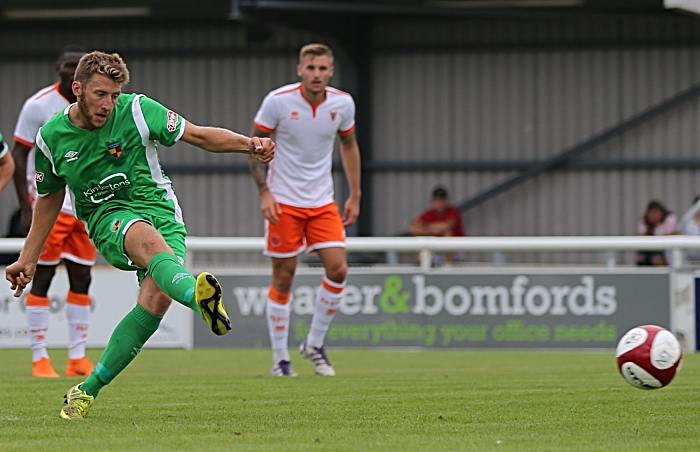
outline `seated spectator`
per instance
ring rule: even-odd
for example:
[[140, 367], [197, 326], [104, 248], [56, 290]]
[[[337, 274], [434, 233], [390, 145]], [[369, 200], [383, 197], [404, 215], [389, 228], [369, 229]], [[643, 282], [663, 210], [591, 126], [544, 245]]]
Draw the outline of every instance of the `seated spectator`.
[[[413, 236], [426, 236], [457, 237], [465, 235], [462, 223], [461, 213], [457, 207], [449, 204], [447, 190], [441, 186], [434, 189], [432, 196], [432, 208], [426, 210], [420, 214], [418, 218], [409, 225], [408, 231]], [[434, 261], [439, 262], [443, 260], [447, 264], [453, 263], [454, 253], [447, 253], [434, 255]]]
[[[700, 236], [700, 208], [689, 220], [682, 225], [681, 234], [688, 235], [696, 236]], [[690, 262], [696, 263], [700, 263], [700, 250], [687, 250], [685, 254], [685, 259]], [[700, 195], [697, 195], [693, 201], [693, 207], [700, 199]]]
[[[677, 230], [677, 216], [665, 207], [660, 201], [652, 200], [648, 205], [644, 215], [641, 220], [638, 227], [639, 235], [646, 236], [659, 236], [676, 234]], [[655, 266], [664, 266], [668, 265], [668, 261], [663, 251], [638, 251], [636, 257], [636, 264], [642, 266], [648, 265]]]

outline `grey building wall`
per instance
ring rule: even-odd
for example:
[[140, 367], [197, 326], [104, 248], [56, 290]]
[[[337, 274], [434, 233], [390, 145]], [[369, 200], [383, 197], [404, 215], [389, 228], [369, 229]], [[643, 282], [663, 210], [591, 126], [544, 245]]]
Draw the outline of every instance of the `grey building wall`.
[[[373, 170], [373, 189], [363, 194], [372, 198], [373, 235], [395, 235], [405, 230], [409, 222], [429, 204], [429, 192], [436, 184], [444, 184], [458, 203], [515, 174], [524, 163], [545, 159], [604, 130], [699, 82], [700, 30], [695, 19], [670, 15], [512, 20], [401, 20], [386, 17], [373, 23], [372, 92], [372, 153], [375, 163], [416, 165], [420, 169]], [[134, 79], [125, 91], [146, 93], [196, 123], [229, 127], [247, 134], [259, 103], [269, 90], [295, 80], [296, 51], [302, 44], [312, 41], [338, 42], [308, 33], [276, 28], [266, 43], [248, 43], [244, 27], [235, 23], [134, 24], [118, 28], [69, 28], [52, 24], [30, 30], [3, 28], [0, 33], [0, 129], [10, 139], [22, 102], [31, 94], [54, 81], [52, 64], [59, 48], [68, 43], [81, 43], [91, 49], [120, 52], [125, 57]], [[655, 169], [604, 169], [590, 162], [697, 158], [699, 101], [693, 101], [596, 148], [577, 160], [582, 164], [553, 171], [489, 201], [463, 215], [469, 235], [598, 235], [635, 234], [637, 221], [648, 199], [659, 198], [681, 213], [700, 189], [698, 166]], [[241, 155], [210, 155], [182, 143], [161, 152], [163, 167], [169, 167], [191, 236], [246, 236], [263, 235], [257, 195]], [[529, 253], [507, 259], [567, 263], [600, 262], [600, 254], [545, 254]], [[8, 219], [17, 202], [11, 186], [0, 197], [0, 233], [4, 234]], [[227, 256], [206, 254], [196, 260], [221, 262], [266, 261], [257, 255]], [[335, 86], [343, 89], [343, 67], [351, 63], [338, 52]], [[450, 170], [429, 170], [426, 162], [454, 165]], [[342, 177], [335, 173], [337, 200], [342, 201]], [[218, 168], [213, 175], [200, 170], [214, 165]]]
[[[403, 230], [428, 203], [431, 189], [438, 184], [447, 186], [454, 203], [462, 202], [516, 174], [512, 166], [547, 159], [634, 116], [700, 82], [700, 50], [697, 20], [670, 15], [620, 19], [591, 18], [529, 21], [512, 20], [387, 21], [375, 25], [376, 55], [373, 62], [373, 146], [375, 160], [427, 167], [444, 165], [493, 168], [489, 170], [410, 171], [402, 170], [376, 172], [374, 176], [374, 234], [392, 235]], [[642, 160], [697, 159], [699, 146], [697, 122], [700, 104], [696, 99], [591, 150], [574, 161], [578, 166], [555, 170], [508, 191], [463, 215], [468, 235], [636, 235], [636, 225], [649, 199], [659, 198], [677, 212], [684, 212], [700, 189], [698, 166], [663, 169], [603, 169], [600, 161], [620, 163]], [[525, 254], [507, 256], [507, 260], [570, 263], [602, 262], [601, 254], [560, 253], [555, 255]], [[623, 259], [632, 262], [629, 252]], [[491, 259], [482, 255], [472, 259]]]
[[[144, 93], [184, 116], [188, 120], [196, 124], [226, 127], [247, 135], [251, 132], [253, 118], [264, 96], [272, 89], [297, 80], [296, 67], [300, 45], [321, 39], [310, 34], [277, 29], [271, 39], [263, 45], [248, 45], [243, 26], [228, 22], [215, 25], [207, 24], [136, 26], [117, 29], [98, 29], [70, 30], [51, 26], [28, 33], [15, 30], [0, 30], [0, 130], [11, 144], [15, 122], [25, 99], [43, 87], [55, 82], [53, 64], [61, 47], [72, 42], [83, 45], [90, 50], [117, 51], [123, 56], [129, 68], [132, 81], [123, 91]], [[196, 236], [262, 236], [263, 222], [259, 209], [259, 197], [253, 181], [247, 170], [246, 156], [231, 154], [221, 155], [204, 152], [184, 143], [179, 143], [171, 148], [160, 147], [161, 162], [172, 180], [182, 208], [189, 234]], [[0, 196], [0, 235], [5, 235], [10, 215], [17, 205], [14, 187], [10, 185]], [[204, 254], [195, 256], [197, 261], [229, 262], [268, 262], [260, 254], [238, 255]], [[342, 62], [338, 63], [334, 83], [342, 83]], [[202, 168], [214, 168], [215, 173], [207, 172]], [[338, 193], [343, 191], [338, 177]], [[12, 33], [21, 33], [22, 40]]]

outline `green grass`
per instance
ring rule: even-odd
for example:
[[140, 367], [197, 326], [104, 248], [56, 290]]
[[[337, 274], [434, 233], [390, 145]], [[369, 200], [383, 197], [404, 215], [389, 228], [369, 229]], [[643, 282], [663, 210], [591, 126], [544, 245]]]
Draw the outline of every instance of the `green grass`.
[[[298, 378], [274, 378], [269, 376], [270, 354], [269, 350], [201, 349], [191, 351], [146, 349], [112, 384], [104, 389], [85, 420], [65, 421], [58, 417], [64, 391], [81, 380], [74, 378], [40, 380], [29, 377], [29, 350], [1, 350], [0, 451], [78, 451], [284, 451], [288, 450], [343, 451], [477, 450], [482, 451], [700, 451], [700, 356], [684, 356], [684, 367], [670, 387], [648, 392], [629, 387], [616, 370], [613, 353], [497, 351], [440, 351], [330, 350], [338, 375], [335, 379], [313, 376], [311, 364], [293, 356]], [[65, 366], [65, 350], [51, 351], [57, 371]], [[100, 351], [90, 349], [89, 356], [96, 361]]]

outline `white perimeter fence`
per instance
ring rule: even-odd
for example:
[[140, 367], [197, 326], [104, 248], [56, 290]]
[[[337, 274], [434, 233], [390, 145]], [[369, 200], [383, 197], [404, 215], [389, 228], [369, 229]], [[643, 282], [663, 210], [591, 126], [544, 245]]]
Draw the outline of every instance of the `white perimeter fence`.
[[[537, 237], [347, 237], [347, 252], [420, 252], [420, 265], [422, 269], [430, 269], [432, 261], [432, 252], [457, 252], [461, 251], [478, 252], [495, 252], [494, 260], [497, 264], [503, 260], [497, 254], [501, 252], [556, 251], [606, 252], [606, 266], [611, 267], [615, 266], [615, 251], [670, 251], [672, 258], [670, 263], [673, 268], [683, 267], [683, 250], [700, 249], [700, 236], [675, 235], [671, 236], [563, 236]], [[263, 237], [239, 237], [227, 238], [187, 237], [187, 252], [262, 252], [265, 243]], [[389, 263], [394, 259], [388, 258]]]
[[[447, 299], [453, 306], [460, 293], [463, 301], [470, 298], [469, 287], [484, 290], [484, 284], [477, 283], [479, 276], [469, 275], [470, 270], [449, 271], [452, 279], [446, 278], [439, 268], [431, 269], [431, 256], [433, 251], [508, 252], [547, 251], [608, 252], [608, 267], [613, 267], [615, 252], [643, 250], [665, 251], [672, 256], [670, 268], [625, 269], [579, 270], [565, 271], [552, 267], [531, 272], [521, 269], [499, 269], [487, 285], [503, 286], [506, 294], [515, 290], [506, 288], [527, 281], [526, 275], [532, 279], [531, 302], [539, 295], [543, 305], [552, 302], [545, 286], [571, 286], [573, 308], [579, 308], [580, 300], [589, 300], [591, 306], [612, 293], [617, 309], [589, 325], [585, 316], [571, 314], [567, 317], [540, 312], [535, 319], [525, 319], [553, 332], [553, 343], [518, 343], [518, 346], [562, 346], [556, 339], [558, 329], [618, 328], [619, 333], [638, 324], [637, 320], [643, 318], [645, 323], [662, 323], [684, 338], [683, 342], [685, 351], [696, 350], [695, 315], [696, 302], [695, 285], [700, 273], [684, 268], [683, 251], [700, 249], [700, 237], [678, 235], [659, 237], [613, 236], [581, 237], [474, 237], [452, 238], [418, 237], [350, 237], [347, 241], [348, 252], [418, 252], [421, 256], [421, 269], [382, 269], [358, 270], [353, 294], [348, 303], [346, 324], [358, 326], [383, 325], [393, 321], [389, 311], [357, 311], [363, 306], [376, 307], [376, 290], [387, 277], [404, 278], [407, 290], [415, 290], [414, 301], [425, 308], [427, 298], [431, 297], [431, 307], [447, 305]], [[104, 268], [93, 272], [94, 283], [91, 292], [95, 314], [88, 346], [104, 347], [117, 321], [131, 309], [139, 289], [133, 274]], [[260, 344], [267, 336], [264, 317], [252, 307], [269, 288], [269, 270], [247, 269], [219, 275], [229, 287], [241, 289], [231, 294], [237, 302], [230, 309], [240, 309], [235, 317], [242, 322], [236, 327], [249, 333], [235, 338], [260, 336]], [[15, 299], [6, 283], [4, 291], [0, 290], [0, 348], [29, 346], [29, 339], [22, 299]], [[154, 347], [171, 347], [214, 346], [208, 343], [197, 344], [191, 310], [170, 309], [158, 332], [148, 343]], [[188, 253], [205, 252], [261, 252], [265, 244], [263, 237], [241, 237], [229, 238], [187, 237]], [[67, 278], [58, 278], [51, 291], [50, 347], [67, 345], [67, 330], [61, 309], [67, 289]], [[510, 314], [495, 312], [478, 318], [479, 323], [490, 331], [519, 324]], [[430, 322], [442, 322], [449, 327], [462, 324], [457, 314], [441, 310], [439, 315], [431, 314]], [[0, 239], [0, 253], [15, 253], [21, 249], [24, 239]], [[542, 272], [558, 273], [559, 281], [535, 282]], [[307, 275], [304, 293], [312, 291], [315, 279]], [[491, 344], [476, 342], [468, 346], [506, 346], [489, 338]], [[590, 343], [566, 342], [565, 347], [591, 347]], [[297, 320], [309, 323], [308, 313], [296, 312]], [[648, 281], [657, 278], [640, 289], [634, 281], [639, 282], [640, 275]], [[474, 299], [484, 300], [484, 292], [471, 292]], [[616, 337], [598, 345], [614, 347]], [[414, 310], [416, 318], [411, 321], [419, 325], [421, 313]], [[650, 286], [659, 293], [646, 298]], [[557, 300], [561, 305], [564, 295], [560, 290]], [[426, 275], [439, 275], [427, 283]], [[594, 276], [601, 286], [594, 290]], [[401, 345], [390, 341], [379, 345]], [[659, 275], [665, 283], [657, 285]], [[638, 278], [630, 283], [630, 275]]]
[[[432, 262], [432, 252], [451, 252], [455, 251], [484, 252], [557, 252], [561, 251], [606, 252], [606, 266], [611, 267], [615, 266], [615, 251], [669, 251], [672, 257], [670, 264], [671, 268], [680, 268], [684, 265], [683, 250], [700, 250], [700, 236], [675, 235], [669, 236], [570, 236], [526, 237], [362, 237], [347, 237], [347, 252], [419, 252], [421, 269], [429, 269]], [[186, 237], [187, 253], [204, 252], [262, 252], [265, 242], [263, 237]], [[3, 238], [0, 242], [0, 253], [10, 253], [20, 251], [25, 239]], [[188, 257], [187, 262], [193, 262]], [[498, 263], [497, 256], [494, 260]]]

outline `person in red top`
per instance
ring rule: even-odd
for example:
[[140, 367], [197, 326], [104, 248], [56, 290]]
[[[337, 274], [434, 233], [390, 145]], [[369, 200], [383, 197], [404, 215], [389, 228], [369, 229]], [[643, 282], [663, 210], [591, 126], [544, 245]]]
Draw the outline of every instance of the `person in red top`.
[[[465, 235], [460, 211], [457, 207], [449, 204], [447, 190], [441, 186], [434, 189], [432, 197], [432, 208], [426, 210], [419, 215], [419, 217], [410, 224], [408, 230], [411, 235], [416, 236], [428, 236], [457, 237]], [[453, 260], [453, 253], [445, 253], [444, 256], [445, 263], [451, 264]]]

